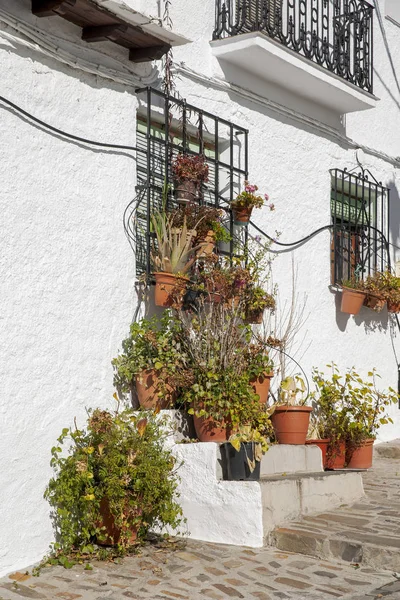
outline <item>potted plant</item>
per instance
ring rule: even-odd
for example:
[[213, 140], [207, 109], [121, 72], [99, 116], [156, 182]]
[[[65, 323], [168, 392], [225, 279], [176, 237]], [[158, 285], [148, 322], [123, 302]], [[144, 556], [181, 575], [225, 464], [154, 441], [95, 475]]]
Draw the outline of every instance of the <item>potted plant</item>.
[[202, 183], [207, 183], [209, 169], [204, 155], [193, 155], [179, 153], [172, 163], [172, 169], [175, 191], [178, 203], [183, 204], [196, 200]]
[[175, 227], [182, 227], [186, 217], [186, 223], [189, 230], [192, 229], [196, 231], [196, 236], [194, 242], [195, 245], [199, 246], [198, 258], [203, 258], [208, 256], [213, 253], [217, 242], [227, 242], [231, 239], [229, 233], [222, 223], [222, 221], [226, 214], [223, 210], [213, 207], [195, 204], [191, 202], [182, 207], [171, 212], [171, 218], [172, 222]]
[[388, 311], [392, 313], [396, 313], [400, 312], [400, 279], [391, 273], [391, 272], [388, 268], [386, 271], [382, 272], [376, 274], [375, 278], [381, 294], [387, 303]]
[[387, 411], [390, 406], [399, 402], [399, 396], [392, 387], [385, 391], [380, 391], [377, 387], [377, 380], [379, 376], [375, 369], [369, 372], [367, 377], [364, 381], [354, 369], [350, 369], [346, 375], [349, 381], [348, 390], [344, 397], [344, 404], [349, 415], [348, 428], [346, 434], [346, 462], [348, 468], [361, 469], [367, 469], [372, 466], [373, 446], [378, 429], [382, 425], [393, 422]]
[[122, 352], [112, 362], [114, 369], [114, 385], [123, 393], [128, 393], [135, 388], [140, 406], [146, 409], [163, 409], [171, 407], [176, 398], [176, 390], [179, 383], [181, 374], [184, 370], [185, 358], [182, 352], [177, 348], [175, 338], [178, 324], [167, 310], [160, 319], [155, 316], [150, 319], [143, 319], [139, 322], [132, 323], [130, 327], [130, 335], [122, 343]]
[[254, 324], [262, 324], [264, 312], [267, 309], [272, 312], [275, 310], [276, 304], [274, 296], [265, 291], [260, 285], [249, 285], [246, 291], [246, 300], [245, 298], [246, 306], [246, 314], [245, 318], [247, 323]]
[[252, 429], [249, 425], [239, 427], [239, 431], [231, 436], [228, 442], [221, 445], [226, 465], [226, 479], [234, 481], [258, 481], [260, 478], [260, 465], [263, 454], [268, 450], [268, 445], [267, 438], [256, 429]]
[[373, 310], [378, 313], [382, 311], [386, 303], [386, 299], [383, 293], [384, 287], [384, 280], [383, 273], [377, 271], [374, 275], [370, 275], [365, 279], [364, 284], [364, 288], [367, 293], [367, 295], [364, 301], [364, 306]]
[[176, 500], [178, 482], [175, 459], [165, 444], [165, 427], [161, 418], [145, 417], [128, 409], [118, 412], [113, 412], [97, 409], [88, 411], [88, 420], [85, 428], [64, 428], [52, 452], [51, 465], [55, 472], [48, 485], [45, 496], [52, 508], [57, 534], [57, 542], [54, 546], [55, 557], [67, 556], [81, 560], [86, 557], [103, 558], [107, 556], [97, 545], [115, 545], [111, 555], [124, 555], [132, 544], [142, 539], [151, 528], [169, 526], [177, 529], [181, 521], [182, 512]]
[[305, 386], [303, 379], [297, 375], [292, 377], [287, 377], [281, 382], [279, 398], [279, 401], [270, 408], [269, 412], [277, 441], [281, 444], [290, 444], [303, 445], [305, 444], [312, 407], [306, 405], [307, 398], [304, 398]]
[[171, 217], [164, 212], [156, 211], [151, 216], [153, 227], [157, 242], [151, 253], [152, 262], [157, 271], [154, 272], [155, 282], [155, 302], [157, 306], [178, 308], [182, 306], [187, 285], [189, 281], [187, 274], [196, 260], [199, 247], [193, 247], [193, 243], [196, 236], [196, 231], [188, 229], [185, 218], [181, 228], [174, 227]]
[[248, 375], [250, 384], [257, 395], [261, 404], [266, 405], [268, 398], [271, 380], [274, 375], [274, 366], [264, 344], [257, 342], [248, 345], [245, 351], [246, 368]]
[[367, 295], [364, 288], [364, 281], [354, 278], [350, 280], [344, 280], [342, 284], [342, 288], [341, 311], [348, 314], [357, 315], [362, 307]]
[[[244, 183], [245, 188], [231, 203], [231, 207], [233, 211], [233, 215], [234, 221], [238, 224], [245, 224], [249, 222], [253, 208], [261, 208], [269, 198], [267, 194], [263, 196], [257, 194], [258, 188], [256, 185], [250, 184], [247, 180]], [[274, 206], [270, 204], [270, 210], [274, 210]]]

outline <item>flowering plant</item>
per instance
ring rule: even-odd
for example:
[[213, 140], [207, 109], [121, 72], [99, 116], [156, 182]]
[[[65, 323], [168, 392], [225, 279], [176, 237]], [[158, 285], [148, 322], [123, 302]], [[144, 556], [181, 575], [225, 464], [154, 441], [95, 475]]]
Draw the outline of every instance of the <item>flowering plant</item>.
[[[245, 188], [232, 202], [231, 206], [236, 209], [255, 208], [259, 208], [263, 206], [265, 202], [269, 202], [269, 197], [267, 193], [262, 196], [257, 194], [258, 186], [251, 184], [247, 181], [244, 182]], [[270, 210], [274, 210], [274, 204], [269, 204]]]
[[178, 154], [174, 160], [172, 166], [173, 177], [178, 181], [184, 181], [182, 180], [191, 181], [196, 183], [207, 182], [208, 180], [208, 176], [209, 168], [203, 155], [196, 155]]

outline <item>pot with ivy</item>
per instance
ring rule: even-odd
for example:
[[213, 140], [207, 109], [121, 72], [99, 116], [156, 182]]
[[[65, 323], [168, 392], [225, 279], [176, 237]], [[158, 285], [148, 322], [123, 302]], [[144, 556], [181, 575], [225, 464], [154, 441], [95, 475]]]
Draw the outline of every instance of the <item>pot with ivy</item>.
[[[233, 216], [234, 222], [238, 225], [244, 225], [248, 223], [254, 208], [261, 208], [265, 202], [268, 202], [269, 198], [268, 194], [264, 194], [264, 196], [258, 195], [258, 186], [251, 184], [246, 180], [244, 183], [244, 189], [231, 203], [231, 208], [233, 212]], [[269, 205], [270, 210], [274, 210], [274, 204]]]
[[222, 454], [224, 458], [225, 468], [225, 479], [233, 481], [258, 481], [260, 478], [260, 468], [262, 457], [268, 449], [268, 443], [265, 431], [263, 436], [258, 429], [252, 429], [249, 425], [239, 426], [237, 433], [232, 434], [228, 442], [221, 445]]
[[153, 275], [155, 279], [155, 306], [181, 308], [189, 281], [188, 273], [197, 259], [200, 246], [194, 246], [196, 231], [188, 228], [185, 217], [181, 227], [175, 227], [171, 216], [163, 211], [155, 211], [151, 216], [152, 225], [156, 240], [151, 252], [151, 257], [154, 269]]
[[304, 381], [299, 375], [283, 378], [279, 390], [279, 400], [270, 407], [269, 412], [276, 439], [280, 444], [305, 445], [312, 407], [306, 405], [307, 398], [305, 394], [306, 388]]
[[343, 280], [342, 285], [341, 312], [349, 314], [357, 315], [360, 311], [367, 296], [364, 286], [364, 282], [356, 277], [349, 280]]
[[261, 343], [253, 343], [248, 345], [245, 351], [245, 359], [247, 364], [246, 368], [248, 375], [250, 384], [257, 395], [261, 404], [266, 405], [269, 393], [271, 380], [274, 375], [274, 365], [270, 358], [265, 346]]
[[[97, 409], [89, 410], [86, 428], [64, 428], [52, 452], [51, 465], [55, 471], [44, 494], [52, 508], [58, 543], [54, 544], [52, 561], [69, 566], [89, 559], [104, 559], [125, 555], [134, 544], [141, 543], [150, 529], [167, 527], [178, 528], [182, 520], [182, 511], [176, 500], [178, 483], [176, 459], [165, 444], [166, 429], [159, 417], [142, 415], [129, 409], [113, 412]], [[108, 551], [105, 546], [112, 546]]]
[[176, 341], [177, 329], [179, 325], [170, 312], [166, 311], [161, 318], [155, 316], [150, 319], [145, 319], [132, 323], [130, 327], [130, 334], [122, 343], [122, 351], [112, 362], [114, 369], [114, 385], [121, 394], [136, 392], [139, 403], [142, 408], [156, 410], [171, 408], [176, 400], [181, 375], [185, 368], [185, 358]]
[[174, 182], [175, 195], [179, 204], [185, 204], [189, 202], [193, 202], [197, 200], [203, 183], [208, 183], [209, 168], [204, 155], [196, 155], [179, 153], [172, 163], [172, 171]]

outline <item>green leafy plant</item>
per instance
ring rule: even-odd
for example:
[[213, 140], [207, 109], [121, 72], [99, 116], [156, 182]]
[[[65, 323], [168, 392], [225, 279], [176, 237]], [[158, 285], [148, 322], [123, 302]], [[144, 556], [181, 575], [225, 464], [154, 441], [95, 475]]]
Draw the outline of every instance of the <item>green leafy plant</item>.
[[246, 371], [250, 381], [266, 375], [272, 373], [274, 369], [274, 364], [271, 359], [265, 345], [260, 342], [252, 343], [247, 346], [244, 351], [244, 356], [246, 363]]
[[273, 295], [265, 291], [261, 286], [255, 285], [249, 285], [246, 291], [246, 308], [247, 312], [256, 312], [263, 311], [267, 309], [273, 312], [276, 307], [276, 303], [275, 299]]
[[182, 517], [181, 509], [176, 501], [178, 481], [175, 458], [165, 445], [166, 430], [161, 419], [126, 409], [118, 413], [98, 409], [88, 412], [87, 428], [64, 429], [52, 451], [51, 465], [55, 472], [44, 494], [52, 508], [57, 541], [53, 548], [53, 556], [59, 563], [84, 558], [106, 558], [109, 554], [98, 545], [110, 541], [104, 511], [105, 501], [118, 531], [115, 548], [111, 551], [112, 555], [125, 555], [132, 543], [132, 531], [136, 532], [138, 542], [145, 537], [150, 528], [179, 527]]
[[169, 311], [165, 311], [160, 319], [156, 315], [149, 319], [142, 319], [141, 321], [132, 323], [130, 327], [130, 334], [122, 343], [122, 353], [111, 361], [114, 368], [114, 386], [124, 393], [129, 392], [135, 377], [145, 370], [156, 369], [160, 386], [159, 394], [162, 396], [168, 393], [168, 384], [173, 383], [179, 386], [181, 376], [185, 371], [185, 357], [177, 340], [177, 333], [179, 329], [179, 324]]
[[237, 452], [239, 452], [243, 444], [251, 443], [253, 452], [253, 461], [248, 455], [245, 447], [246, 460], [250, 471], [252, 473], [256, 466], [256, 462], [260, 462], [263, 456], [269, 448], [267, 436], [261, 434], [260, 431], [253, 429], [250, 426], [246, 425], [244, 426], [240, 426], [238, 431], [230, 436], [229, 442]]
[[279, 404], [286, 404], [292, 406], [298, 405], [299, 406], [305, 405], [308, 397], [305, 397], [306, 387], [304, 380], [298, 375], [290, 376], [283, 379], [280, 386], [279, 395]]
[[196, 260], [198, 251], [200, 247], [193, 247], [193, 243], [196, 237], [196, 231], [188, 229], [185, 218], [180, 229], [174, 226], [171, 216], [164, 212], [160, 211], [155, 211], [151, 216], [152, 225], [157, 241], [157, 245], [154, 245], [151, 254], [152, 261], [154, 266], [158, 271], [170, 273], [177, 275], [184, 275], [189, 271]]

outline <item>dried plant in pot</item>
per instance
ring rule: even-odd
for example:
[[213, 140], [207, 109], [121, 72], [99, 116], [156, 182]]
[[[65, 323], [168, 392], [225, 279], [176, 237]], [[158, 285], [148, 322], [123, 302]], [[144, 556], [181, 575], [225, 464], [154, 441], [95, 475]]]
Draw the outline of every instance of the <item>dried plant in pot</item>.
[[[175, 458], [165, 445], [166, 429], [161, 419], [128, 409], [112, 412], [97, 409], [88, 411], [87, 425], [82, 428], [64, 429], [52, 450], [51, 464], [55, 472], [46, 489], [45, 496], [53, 509], [58, 541], [54, 546], [54, 560], [64, 565], [65, 561], [80, 562], [92, 559], [102, 559], [125, 555], [133, 544], [143, 539], [150, 528], [167, 526], [178, 528], [181, 522], [182, 512], [176, 501], [178, 483]], [[108, 552], [98, 546], [115, 545]]]
[[344, 280], [342, 283], [342, 288], [341, 311], [348, 314], [356, 315], [360, 312], [367, 295], [365, 291], [363, 281], [356, 278], [349, 280]]
[[158, 410], [169, 408], [173, 405], [176, 399], [181, 373], [185, 371], [185, 357], [176, 343], [176, 337], [179, 324], [167, 310], [160, 319], [155, 316], [151, 318], [132, 323], [130, 327], [130, 335], [122, 343], [122, 352], [112, 362], [114, 369], [114, 384], [121, 394], [125, 394], [135, 389], [141, 408]]
[[269, 412], [277, 441], [281, 444], [301, 445], [305, 444], [312, 407], [306, 405], [307, 397], [305, 397], [306, 386], [303, 380], [300, 376], [296, 375], [292, 377], [286, 377], [281, 383], [278, 402], [269, 409]]
[[368, 293], [364, 301], [364, 306], [373, 310], [378, 313], [382, 311], [385, 305], [387, 300], [384, 294], [385, 285], [384, 278], [384, 274], [381, 272], [377, 272], [373, 275], [370, 275], [365, 279], [364, 284], [364, 290]]
[[[250, 184], [247, 180], [244, 183], [244, 190], [231, 202], [231, 206], [235, 223], [239, 225], [246, 225], [249, 221], [254, 208], [260, 208], [270, 199], [266, 193], [262, 196], [258, 194], [258, 185]], [[270, 210], [274, 210], [274, 204], [269, 204]]]
[[197, 200], [202, 183], [207, 183], [209, 170], [208, 165], [204, 156], [200, 155], [185, 154], [179, 153], [172, 163], [172, 170], [175, 192], [178, 203], [183, 204]]
[[386, 271], [376, 273], [373, 281], [376, 287], [378, 287], [381, 295], [387, 302], [388, 311], [392, 313], [400, 313], [400, 278], [396, 277], [388, 268]]
[[[197, 254], [200, 248], [193, 245], [196, 234], [196, 230], [189, 230], [185, 218], [181, 227], [174, 227], [171, 216], [162, 211], [155, 211], [151, 216], [152, 225], [156, 238], [156, 243], [150, 253], [155, 270], [154, 274], [155, 280], [155, 302], [157, 306], [177, 308], [182, 305], [189, 279], [187, 275], [197, 258]], [[177, 295], [177, 289], [182, 291]], [[175, 294], [171, 295], [173, 289]]]

